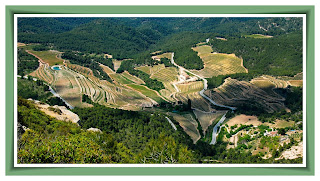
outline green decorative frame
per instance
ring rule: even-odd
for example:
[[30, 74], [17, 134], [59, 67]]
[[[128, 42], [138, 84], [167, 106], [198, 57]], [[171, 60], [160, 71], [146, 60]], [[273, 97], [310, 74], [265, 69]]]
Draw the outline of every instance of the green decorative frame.
[[[6, 128], [6, 175], [314, 175], [315, 160], [314, 153], [315, 149], [314, 145], [315, 121], [314, 93], [315, 87], [314, 64], [315, 40], [314, 42], [315, 33], [314, 20], [315, 13], [314, 6], [7, 6], [6, 9]], [[13, 91], [14, 83], [14, 77], [13, 73], [14, 67], [14, 14], [306, 14], [307, 30], [306, 42], [307, 42], [306, 82], [307, 122], [306, 126], [308, 131], [306, 139], [307, 151], [306, 168], [270, 167], [257, 168], [253, 167], [157, 167], [127, 167], [73, 167], [63, 168], [59, 167], [25, 168], [20, 168], [14, 167], [14, 95]]]

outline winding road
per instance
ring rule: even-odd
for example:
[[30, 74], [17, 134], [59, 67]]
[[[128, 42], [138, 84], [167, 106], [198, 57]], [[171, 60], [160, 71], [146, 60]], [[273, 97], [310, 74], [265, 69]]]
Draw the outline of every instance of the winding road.
[[[173, 57], [174, 57], [174, 53], [172, 53], [171, 59], [171, 63], [183, 71], [188, 72], [188, 73], [193, 75], [197, 77], [203, 81], [204, 83], [204, 87], [199, 93], [200, 95], [214, 105], [217, 106], [225, 108], [227, 108], [233, 111], [236, 110], [236, 109], [237, 108], [224, 105], [219, 104], [215, 102], [210, 98], [204, 94], [204, 91], [207, 90], [208, 86], [207, 81], [206, 79], [188, 70], [183, 67], [180, 66], [175, 63]], [[210, 144], [213, 145], [216, 143], [216, 138], [218, 134], [218, 127], [223, 123], [226, 118], [226, 114], [227, 114], [226, 112], [223, 116], [215, 126], [214, 126], [212, 134], [212, 142], [211, 140]], [[176, 85], [176, 84], [181, 83], [183, 82], [180, 81], [176, 83], [175, 82], [174, 86], [177, 91], [178, 93], [179, 91], [179, 90]]]

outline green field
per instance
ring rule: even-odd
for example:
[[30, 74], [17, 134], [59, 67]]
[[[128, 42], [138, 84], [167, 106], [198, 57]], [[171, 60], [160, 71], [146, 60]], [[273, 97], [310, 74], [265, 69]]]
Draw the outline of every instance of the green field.
[[243, 65], [243, 60], [233, 54], [214, 53], [210, 53], [212, 52], [212, 48], [211, 47], [207, 45], [202, 45], [204, 46], [199, 46], [192, 49], [197, 52], [198, 52], [198, 56], [201, 58], [204, 63], [204, 68], [200, 70], [192, 70], [193, 73], [200, 75], [206, 78], [209, 78], [213, 76], [232, 74], [239, 73], [247, 73], [246, 69]]
[[51, 66], [55, 65], [59, 65], [63, 64], [63, 60], [59, 58], [57, 58], [58, 53], [57, 52], [49, 51], [31, 51], [30, 49], [30, 53], [34, 54], [40, 58], [45, 62], [47, 63]]
[[121, 84], [130, 84], [134, 82], [125, 77], [120, 74], [109, 74], [110, 77], [115, 81]]
[[163, 99], [157, 95], [156, 91], [149, 89], [147, 87], [140, 85], [132, 84], [128, 84], [130, 85], [126, 85], [140, 92], [144, 95], [150, 98], [159, 103], [163, 101]]

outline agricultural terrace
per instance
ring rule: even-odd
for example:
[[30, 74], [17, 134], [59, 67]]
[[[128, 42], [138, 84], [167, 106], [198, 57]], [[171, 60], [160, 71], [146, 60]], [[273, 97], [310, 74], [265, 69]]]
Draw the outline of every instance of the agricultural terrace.
[[261, 39], [272, 38], [273, 36], [258, 34], [253, 34], [251, 35], [244, 35], [244, 37], [249, 38], [254, 38]]
[[74, 64], [67, 63], [66, 66], [71, 69], [82, 74], [90, 76], [93, 76], [93, 73], [91, 69], [86, 67]]
[[36, 77], [50, 84], [54, 81], [53, 70], [50, 69], [47, 64], [44, 64], [40, 62], [39, 65], [39, 67], [33, 72], [28, 75], [30, 75], [34, 77]]
[[287, 81], [275, 78], [275, 77], [268, 75], [264, 75], [263, 77], [267, 79], [274, 84], [275, 84], [275, 87], [278, 88], [287, 88], [289, 84]]
[[193, 81], [195, 82], [190, 82], [178, 84], [176, 85], [181, 92], [184, 93], [189, 93], [198, 92], [202, 90], [203, 88], [203, 82], [201, 81]]
[[194, 92], [190, 93], [177, 93], [174, 95], [176, 99], [181, 101], [186, 104], [187, 104], [188, 99], [192, 100], [191, 101], [191, 106], [192, 108], [196, 108], [202, 111], [208, 112], [211, 111], [210, 105], [207, 101], [207, 100], [202, 97], [199, 93], [200, 92]]
[[284, 105], [284, 98], [279, 95], [275, 94], [271, 94], [247, 82], [243, 81], [239, 81], [235, 79], [227, 78], [223, 84], [217, 88], [214, 89], [214, 91], [210, 90], [205, 91], [205, 94], [219, 104], [221, 104], [235, 107], [240, 106], [244, 103], [253, 103], [256, 107], [258, 104], [260, 108], [265, 110], [270, 113], [284, 109], [288, 109]]
[[[164, 67], [160, 69], [150, 69], [154, 72], [152, 72], [150, 78], [160, 80], [158, 81], [165, 82], [170, 82], [177, 81], [178, 79], [178, 72], [177, 68], [173, 67], [165, 67], [160, 65], [160, 67]], [[158, 70], [156, 71], [153, 70]]]
[[222, 111], [208, 112], [201, 111], [197, 109], [194, 109], [193, 111], [196, 116], [196, 117], [199, 121], [203, 131], [203, 134], [205, 134], [209, 126], [213, 124], [214, 123], [216, 124], [215, 120], [219, 121], [216, 119], [222, 116], [222, 115], [226, 113], [226, 111]]
[[163, 89], [159, 91], [160, 95], [162, 96], [169, 101], [173, 102], [177, 101], [173, 98], [173, 92], [170, 91], [166, 89]]
[[143, 66], [135, 68], [136, 69], [144, 72], [150, 75], [151, 76], [155, 73], [162, 69], [166, 69], [165, 68], [164, 64], [157, 64], [159, 65], [149, 66]]
[[121, 75], [123, 74], [109, 74], [109, 75], [114, 81], [119, 83], [122, 84], [130, 84], [134, 82], [129, 79], [123, 76]]
[[[89, 104], [82, 102], [82, 95], [85, 94], [89, 96], [93, 101], [111, 107], [118, 108], [122, 108], [128, 110], [138, 110], [142, 105], [152, 106], [153, 102], [151, 101], [139, 92], [120, 85], [116, 85], [112, 84], [107, 81], [99, 79], [91, 75], [83, 76], [84, 72], [86, 72], [87, 68], [81, 66], [69, 64], [70, 68], [63, 68], [58, 71], [54, 71], [46, 64], [40, 62], [40, 67], [29, 75], [36, 77], [49, 83], [56, 91], [60, 96], [64, 98], [67, 102], [73, 106], [83, 107], [90, 106]], [[120, 76], [120, 80], [125, 80], [121, 74], [117, 74]]]
[[186, 114], [182, 115], [174, 113], [169, 113], [172, 117], [173, 115], [174, 120], [176, 120], [186, 133], [190, 136], [193, 141], [193, 143], [196, 143], [201, 137], [201, 136], [198, 129], [198, 124], [196, 120], [195, 120], [191, 114]]
[[194, 51], [198, 52], [198, 56], [203, 60], [204, 64], [204, 68], [200, 70], [192, 70], [193, 73], [200, 75], [206, 78], [210, 78], [214, 76], [239, 73], [248, 73], [247, 69], [243, 66], [243, 60], [233, 54], [213, 53], [212, 52], [212, 47], [207, 45], [202, 45], [204, 46], [200, 46], [192, 48]]
[[56, 65], [62, 65], [63, 63], [63, 59], [56, 57], [61, 53], [59, 52], [50, 50], [46, 51], [37, 51], [29, 50], [30, 53], [34, 55], [38, 58], [47, 63], [51, 66]]
[[290, 85], [298, 87], [302, 87], [303, 85], [303, 81], [301, 80], [292, 80], [288, 81]]
[[102, 64], [99, 64], [99, 65], [103, 70], [105, 72], [110, 76], [110, 74], [114, 74], [115, 72], [110, 68], [109, 67]]
[[122, 73], [121, 74], [122, 76], [127, 79], [137, 84], [145, 84], [145, 82], [139, 78], [135, 76], [130, 74], [129, 72], [125, 71]]
[[162, 98], [158, 96], [157, 92], [148, 88], [145, 86], [133, 84], [129, 84], [126, 86], [128, 86], [137, 91], [150, 98], [158, 103], [162, 102], [163, 100]]
[[143, 66], [135, 68], [136, 69], [144, 72], [148, 74], [148, 76], [149, 74], [151, 79], [157, 79], [157, 80], [162, 82], [165, 88], [159, 91], [161, 95], [170, 101], [174, 101], [172, 94], [176, 91], [172, 83], [178, 80], [178, 76], [179, 74], [177, 68], [173, 67], [165, 67], [164, 64], [158, 64], [160, 65], [150, 66]]

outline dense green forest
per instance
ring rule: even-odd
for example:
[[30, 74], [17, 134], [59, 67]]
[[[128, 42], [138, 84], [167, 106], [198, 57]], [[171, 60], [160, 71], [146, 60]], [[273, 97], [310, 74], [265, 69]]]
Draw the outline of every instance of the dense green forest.
[[122, 143], [131, 150], [135, 153], [140, 153], [144, 148], [149, 141], [153, 139], [158, 139], [159, 135], [163, 134], [163, 136], [171, 136], [178, 143], [182, 143], [186, 144], [191, 141], [190, 137], [181, 129], [175, 131], [168, 122], [165, 118], [165, 116], [159, 113], [155, 113], [152, 115], [149, 113], [142, 112], [128, 111], [117, 109], [108, 108], [100, 105], [96, 105], [91, 108], [75, 108], [73, 111], [78, 114], [80, 118], [79, 125], [84, 128], [96, 127], [109, 134], [112, 134], [117, 141]]
[[[18, 123], [30, 129], [24, 130], [21, 126], [19, 129], [18, 152], [18, 162], [21, 163], [194, 163], [195, 159], [194, 155], [184, 143], [191, 139], [185, 134], [181, 128], [177, 131], [174, 131], [170, 124], [161, 116], [152, 115], [149, 113], [143, 113], [113, 109], [98, 105], [93, 108], [87, 108], [83, 109], [77, 108], [75, 110], [81, 118], [80, 127], [73, 123], [60, 121], [45, 114], [39, 110], [29, 101], [19, 97], [18, 100]], [[85, 130], [93, 126], [100, 128], [103, 132], [90, 132]]]
[[53, 106], [54, 105], [56, 105], [68, 107], [59, 97], [54, 97], [52, 93], [49, 90], [49, 86], [45, 84], [42, 80], [33, 81], [31, 76], [28, 76], [28, 79], [20, 78], [18, 78], [18, 95], [26, 99], [30, 98], [34, 100], [38, 100], [46, 103]]
[[[187, 52], [189, 48], [190, 42], [195, 43], [206, 40], [209, 34], [221, 35], [238, 36], [241, 34], [250, 34], [257, 33], [273, 35], [279, 35], [301, 30], [302, 18], [213, 18], [203, 17], [201, 18], [86, 18], [18, 18], [18, 25], [19, 29], [18, 42], [31, 43], [53, 44], [55, 48], [61, 51], [71, 50], [92, 53], [105, 53], [112, 54], [116, 59], [132, 58], [138, 54], [147, 51], [153, 50], [155, 47], [165, 49], [171, 44], [171, 48], [181, 49], [185, 46], [182, 51]], [[177, 63], [183, 65], [184, 63], [177, 55]], [[262, 30], [259, 25], [267, 27], [268, 31]], [[167, 51], [173, 51], [176, 49], [170, 49]], [[201, 67], [193, 67], [198, 70]], [[189, 54], [192, 54], [190, 50]]]
[[239, 57], [243, 58], [244, 62], [244, 66], [248, 69], [250, 74], [257, 75], [265, 74], [272, 75], [282, 75], [293, 76], [298, 73], [302, 72], [302, 32], [293, 33], [282, 35], [277, 36], [270, 38], [265, 39], [237, 37], [229, 38], [228, 41], [213, 39], [209, 42], [212, 46], [214, 51], [222, 53], [235, 53]]
[[27, 53], [24, 49], [25, 48], [18, 48], [18, 56], [17, 54], [18, 60], [18, 75], [23, 76], [28, 74], [32, 72], [38, 68], [39, 64], [38, 59], [35, 57]]

